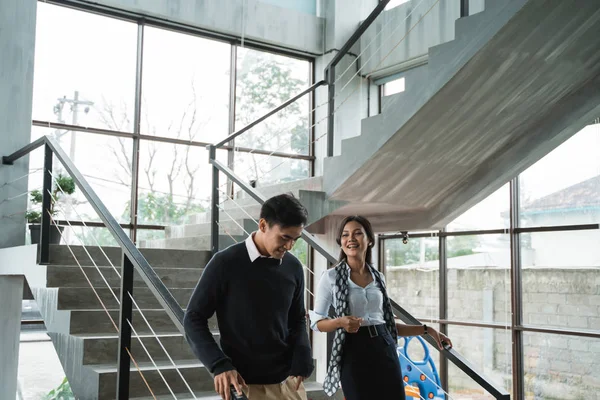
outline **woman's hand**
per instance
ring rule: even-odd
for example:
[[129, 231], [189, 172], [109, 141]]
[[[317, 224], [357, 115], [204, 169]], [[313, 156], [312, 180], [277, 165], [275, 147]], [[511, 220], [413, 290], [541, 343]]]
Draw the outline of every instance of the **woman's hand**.
[[433, 328], [429, 326], [428, 327], [428, 333], [436, 342], [441, 351], [442, 350], [443, 350], [445, 345], [452, 347], [452, 343], [450, 339], [445, 335], [444, 334], [439, 332]]
[[339, 327], [344, 329], [346, 332], [351, 333], [356, 333], [360, 327], [363, 319], [352, 316], [346, 316], [338, 318]]

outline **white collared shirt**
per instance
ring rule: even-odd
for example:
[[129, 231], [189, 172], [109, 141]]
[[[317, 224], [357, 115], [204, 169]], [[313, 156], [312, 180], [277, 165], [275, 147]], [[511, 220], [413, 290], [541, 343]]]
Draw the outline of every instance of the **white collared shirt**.
[[[245, 241], [246, 246], [250, 260], [253, 262], [257, 259], [260, 258], [273, 258], [271, 257], [267, 257], [262, 255], [259, 251], [254, 241], [254, 236], [257, 232], [252, 232]], [[281, 264], [283, 260], [279, 259], [280, 263]]]
[[[348, 291], [349, 311], [352, 316], [363, 318], [361, 326], [377, 325], [385, 323], [383, 308], [383, 294], [373, 275], [373, 281], [364, 288], [358, 285], [349, 278], [348, 287]], [[324, 319], [330, 319], [328, 313], [330, 306], [336, 307], [337, 303], [335, 294], [337, 290], [336, 283], [336, 268], [331, 268], [323, 273], [317, 288], [314, 309], [309, 311], [311, 327], [314, 331], [319, 331], [317, 327], [317, 322]], [[385, 285], [385, 278], [383, 274], [379, 274], [381, 278]], [[347, 265], [348, 272], [350, 275], [350, 269]]]

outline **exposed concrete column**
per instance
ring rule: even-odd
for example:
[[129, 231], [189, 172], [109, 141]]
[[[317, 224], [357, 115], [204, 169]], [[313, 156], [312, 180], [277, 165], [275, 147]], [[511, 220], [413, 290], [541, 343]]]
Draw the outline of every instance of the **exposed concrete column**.
[[20, 330], [24, 276], [0, 276], [0, 303], [2, 306], [0, 309], [0, 361], [0, 398], [2, 399], [16, 399], [19, 354]]
[[[31, 134], [33, 83], [34, 50], [36, 27], [36, 0], [1, 0], [0, 6], [0, 82], [0, 156], [7, 155], [29, 143]], [[27, 205], [27, 195], [0, 204], [0, 248], [25, 245], [25, 230], [26, 224], [24, 215]], [[13, 184], [2, 187], [4, 183], [8, 183], [28, 173], [28, 158], [23, 158], [12, 166], [4, 166], [0, 164], [0, 201], [17, 196], [27, 191], [27, 179], [21, 179]]]

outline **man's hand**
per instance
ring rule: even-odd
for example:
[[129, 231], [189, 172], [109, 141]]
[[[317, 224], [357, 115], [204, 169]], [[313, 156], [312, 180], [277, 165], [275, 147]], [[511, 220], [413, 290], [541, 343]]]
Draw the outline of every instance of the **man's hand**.
[[362, 318], [358, 318], [353, 316], [343, 316], [345, 317], [340, 317], [339, 320], [340, 327], [342, 327], [346, 332], [351, 333], [356, 333], [360, 327], [362, 320]]
[[242, 391], [242, 387], [247, 387], [246, 383], [239, 373], [235, 370], [230, 370], [217, 375], [214, 378], [215, 387], [215, 391], [220, 395], [222, 399], [228, 400], [232, 400], [230, 393], [230, 386], [233, 385], [240, 396], [243, 392]]
[[299, 376], [291, 376], [290, 379], [293, 379], [295, 391], [298, 391], [300, 388], [302, 384], [305, 379], [305, 377]]

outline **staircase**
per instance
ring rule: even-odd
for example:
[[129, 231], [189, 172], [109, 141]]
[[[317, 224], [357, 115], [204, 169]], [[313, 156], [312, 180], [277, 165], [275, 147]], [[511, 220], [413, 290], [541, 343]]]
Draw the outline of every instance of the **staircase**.
[[[115, 399], [117, 376], [118, 335], [78, 265], [77, 259], [118, 326], [119, 320], [119, 306], [94, 265], [98, 265], [102, 273], [118, 298], [120, 291], [120, 278], [98, 247], [86, 247], [91, 259], [83, 247], [71, 246], [74, 258], [68, 246], [51, 246], [50, 265], [37, 265], [36, 270], [26, 271], [26, 276], [62, 365], [76, 398], [99, 400]], [[212, 377], [194, 355], [182, 334], [178, 331], [136, 271], [134, 281], [134, 297], [150, 324], [198, 399], [220, 399], [215, 393]], [[186, 305], [210, 255], [208, 251], [164, 250], [146, 249], [141, 251], [182, 307]], [[163, 375], [178, 399], [193, 399], [186, 386], [139, 313], [134, 306], [133, 325]], [[132, 354], [157, 398], [173, 398], [158, 372], [137, 339], [132, 333]], [[136, 367], [131, 365], [130, 398], [145, 399], [152, 398]], [[319, 384], [312, 379], [306, 383], [309, 399], [326, 399]], [[115, 247], [103, 247], [103, 251], [120, 272], [121, 250]], [[209, 323], [218, 342], [218, 329], [215, 318]], [[46, 276], [40, 280], [40, 274]]]
[[[428, 65], [405, 71], [406, 91], [383, 99], [382, 114], [362, 120], [360, 136], [342, 140], [341, 155], [325, 159], [323, 188], [329, 200], [345, 202], [333, 214], [361, 214], [370, 218], [376, 230], [381, 231], [441, 228], [541, 158], [600, 115], [600, 1], [581, 2], [574, 8], [571, 2], [535, 0], [486, 0], [484, 12], [456, 20], [454, 40], [429, 49]], [[386, 48], [372, 58], [379, 60], [385, 56]]]

